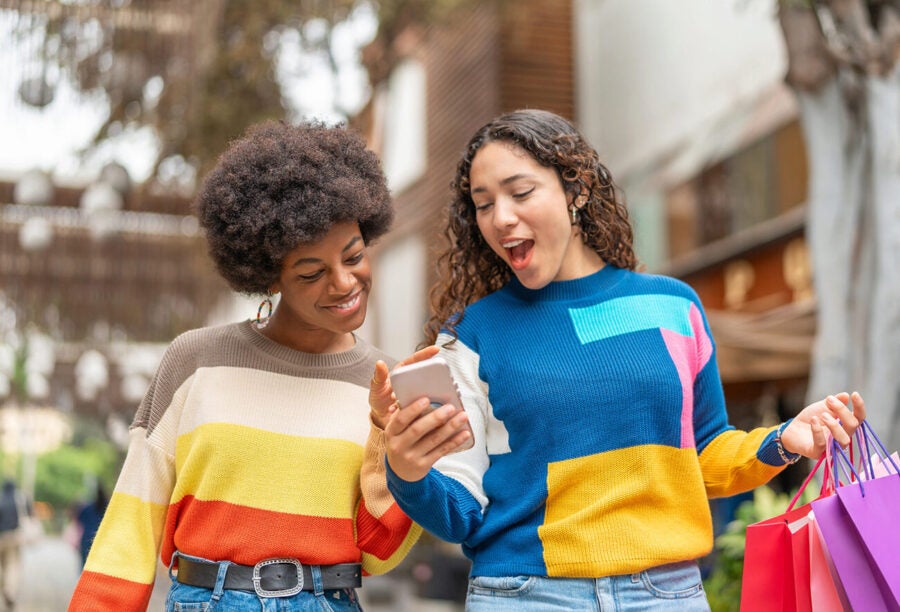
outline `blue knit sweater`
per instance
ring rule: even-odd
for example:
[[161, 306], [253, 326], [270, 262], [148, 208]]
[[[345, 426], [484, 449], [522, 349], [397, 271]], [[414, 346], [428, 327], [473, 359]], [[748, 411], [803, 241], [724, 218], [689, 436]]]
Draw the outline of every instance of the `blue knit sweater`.
[[[676, 279], [627, 271], [608, 265], [595, 274], [530, 291], [513, 278], [505, 287], [469, 306], [457, 327], [458, 341], [440, 350], [452, 369], [477, 440], [474, 449], [444, 457], [420, 482], [405, 482], [388, 469], [388, 486], [404, 512], [441, 539], [460, 543], [473, 562], [472, 574], [488, 576], [523, 575], [594, 577], [635, 572], [665, 563], [698, 558], [712, 549], [712, 526], [707, 497], [737, 494], [766, 482], [784, 467], [774, 443], [774, 427], [739, 432], [728, 424], [714, 348], [699, 299], [692, 289]], [[452, 337], [442, 333], [437, 342], [441, 346]]]

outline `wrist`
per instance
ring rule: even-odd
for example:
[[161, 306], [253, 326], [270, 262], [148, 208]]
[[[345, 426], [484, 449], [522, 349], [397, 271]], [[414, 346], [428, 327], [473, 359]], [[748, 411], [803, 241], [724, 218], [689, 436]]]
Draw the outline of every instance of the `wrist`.
[[370, 421], [373, 426], [379, 430], [383, 431], [387, 423], [386, 424], [387, 419], [382, 419], [374, 410], [369, 412]]
[[793, 419], [788, 419], [776, 429], [774, 440], [779, 457], [781, 458], [785, 465], [790, 465], [796, 463], [802, 458], [801, 454], [789, 451], [784, 445], [783, 440], [783, 436], [784, 430], [788, 427], [792, 420]]

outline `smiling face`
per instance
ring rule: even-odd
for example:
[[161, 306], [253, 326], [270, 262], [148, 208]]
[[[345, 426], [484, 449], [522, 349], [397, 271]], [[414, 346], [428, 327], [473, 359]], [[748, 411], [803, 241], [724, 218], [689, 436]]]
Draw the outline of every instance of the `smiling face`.
[[312, 243], [299, 245], [285, 256], [277, 282], [272, 289], [282, 295], [273, 316], [262, 332], [275, 341], [295, 349], [313, 353], [329, 353], [350, 349], [355, 342], [352, 333], [364, 323], [371, 284], [371, 270], [365, 244], [357, 223], [343, 222], [334, 225], [321, 240]]
[[482, 235], [492, 250], [506, 262], [523, 285], [531, 289], [540, 289], [553, 281], [574, 279], [589, 275], [603, 267], [603, 262], [595, 252], [584, 244], [576, 227], [572, 225], [569, 201], [557, 172], [553, 168], [542, 166], [518, 146], [502, 141], [492, 141], [484, 145], [473, 158], [469, 175], [471, 197], [475, 205], [477, 224]]

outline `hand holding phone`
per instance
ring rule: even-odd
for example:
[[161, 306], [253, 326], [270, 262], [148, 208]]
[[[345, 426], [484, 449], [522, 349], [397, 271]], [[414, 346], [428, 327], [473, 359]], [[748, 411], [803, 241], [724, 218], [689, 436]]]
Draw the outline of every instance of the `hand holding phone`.
[[[397, 368], [390, 375], [391, 384], [400, 406], [404, 407], [422, 397], [428, 397], [431, 406], [423, 412], [423, 416], [445, 404], [450, 404], [460, 409], [464, 409], [457, 387], [449, 367], [441, 357], [434, 357], [429, 359]], [[457, 450], [465, 450], [472, 447], [474, 443], [474, 434], [467, 443]], [[468, 425], [470, 431], [472, 426]]]

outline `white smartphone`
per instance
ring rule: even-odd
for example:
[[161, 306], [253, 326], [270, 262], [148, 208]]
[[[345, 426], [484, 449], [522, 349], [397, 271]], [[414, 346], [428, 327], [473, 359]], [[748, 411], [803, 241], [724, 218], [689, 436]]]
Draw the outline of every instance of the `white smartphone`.
[[[422, 415], [445, 404], [449, 404], [464, 409], [459, 393], [448, 364], [440, 357], [433, 357], [426, 360], [400, 367], [390, 373], [390, 380], [399, 405], [403, 407], [422, 397], [427, 397], [432, 404]], [[468, 442], [456, 451], [466, 450], [474, 445], [474, 435], [471, 435]], [[471, 425], [469, 429], [471, 434]]]

